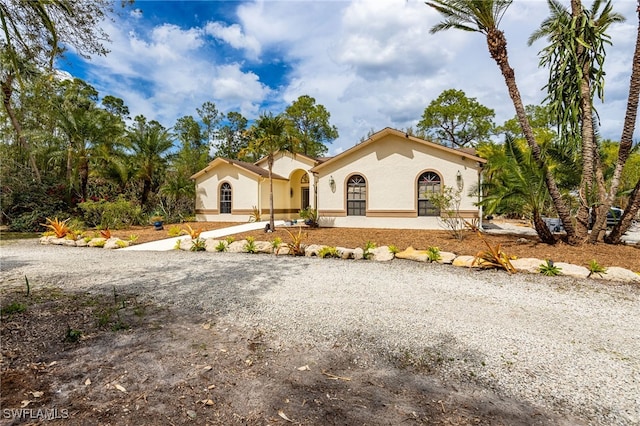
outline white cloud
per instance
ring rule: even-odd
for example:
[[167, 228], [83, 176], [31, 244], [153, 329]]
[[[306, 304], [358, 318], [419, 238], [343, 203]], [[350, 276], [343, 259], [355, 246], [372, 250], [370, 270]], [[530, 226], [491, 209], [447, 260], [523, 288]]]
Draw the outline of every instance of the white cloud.
[[244, 115], [250, 117], [255, 117], [260, 109], [260, 105], [267, 97], [270, 93], [269, 89], [259, 81], [259, 77], [255, 74], [251, 72], [246, 73], [241, 70], [239, 64], [230, 64], [217, 67], [215, 76], [212, 81], [212, 93], [215, 99], [222, 99], [222, 104], [239, 106], [240, 112]]
[[238, 24], [226, 25], [220, 22], [210, 22], [205, 27], [205, 32], [227, 43], [237, 49], [245, 49], [250, 59], [257, 59], [261, 50], [260, 44], [256, 38], [252, 36], [248, 36], [243, 33], [242, 29]]

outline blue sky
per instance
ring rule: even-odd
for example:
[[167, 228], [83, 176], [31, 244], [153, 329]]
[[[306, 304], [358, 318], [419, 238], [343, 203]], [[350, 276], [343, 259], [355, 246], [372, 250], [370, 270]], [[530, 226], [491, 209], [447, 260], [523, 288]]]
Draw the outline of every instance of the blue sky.
[[[133, 6], [121, 10], [102, 26], [111, 38], [108, 56], [84, 60], [71, 54], [59, 64], [62, 69], [94, 86], [102, 96], [111, 95], [123, 98], [133, 115], [141, 114], [170, 128], [180, 116], [197, 115], [196, 109], [207, 101], [214, 102], [222, 112], [238, 111], [251, 120], [264, 111], [279, 113], [301, 95], [311, 95], [331, 113], [331, 123], [337, 126], [341, 137], [328, 147], [332, 156], [354, 145], [371, 130], [377, 131], [385, 127], [404, 128], [416, 125], [426, 106], [444, 90], [454, 88], [495, 110], [498, 125], [515, 115], [502, 76], [488, 53], [483, 35], [452, 30], [432, 35], [428, 30], [441, 20], [437, 13], [419, 0], [400, 0], [172, 1], [137, 0]], [[537, 52], [544, 46], [543, 40], [530, 47], [525, 42], [549, 12], [545, 0], [515, 0], [500, 23], [508, 41], [509, 56], [525, 104], [540, 104], [545, 94], [540, 90], [546, 82], [548, 70], [538, 68]], [[614, 0], [614, 8], [628, 20], [609, 28], [613, 43], [607, 54], [606, 103], [596, 104], [602, 121], [600, 132], [603, 137], [618, 140], [622, 129], [637, 25], [636, 0]]]

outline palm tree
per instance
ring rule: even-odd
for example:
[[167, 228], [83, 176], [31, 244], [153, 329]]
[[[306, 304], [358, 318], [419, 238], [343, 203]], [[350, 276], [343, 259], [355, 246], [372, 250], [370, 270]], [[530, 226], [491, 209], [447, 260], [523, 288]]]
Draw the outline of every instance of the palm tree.
[[507, 136], [503, 145], [497, 145], [483, 146], [482, 149], [491, 153], [484, 171], [490, 173], [492, 177], [483, 183], [483, 193], [485, 193], [482, 203], [487, 214], [493, 214], [497, 209], [506, 205], [517, 206], [521, 212], [531, 216], [534, 228], [542, 242], [549, 244], [555, 244], [556, 240], [544, 221], [542, 217], [549, 200], [548, 194], [544, 187], [545, 183], [541, 170], [537, 168], [529, 150], [521, 147], [511, 135]]
[[[622, 170], [632, 148], [633, 143], [632, 139], [637, 117], [640, 97], [640, 1], [638, 1], [638, 27], [636, 35], [636, 44], [632, 64], [632, 71], [630, 79], [630, 85], [625, 117], [616, 166], [612, 179], [608, 196], [604, 204], [608, 204], [607, 209], [603, 211], [605, 215], [615, 196], [617, 191], [622, 173]], [[605, 242], [613, 244], [619, 243], [622, 236], [630, 226], [632, 220], [640, 209], [640, 181], [639, 179], [630, 197], [628, 205], [619, 223], [614, 227], [609, 235], [605, 237]], [[599, 211], [599, 216], [604, 215]]]
[[297, 152], [297, 147], [293, 139], [286, 133], [286, 121], [281, 115], [275, 116], [271, 113], [263, 113], [250, 130], [250, 141], [247, 150], [252, 151], [254, 154], [266, 156], [268, 169], [270, 196], [269, 194], [270, 212], [270, 220], [269, 225], [271, 230], [275, 230], [274, 217], [273, 186], [272, 170], [276, 153], [281, 150], [287, 150], [293, 153]]
[[[590, 10], [583, 10], [580, 0], [571, 0], [571, 12], [557, 0], [547, 0], [551, 14], [529, 38], [529, 44], [546, 36], [551, 44], [542, 50], [540, 64], [550, 68], [550, 75], [547, 87], [551, 111], [560, 124], [562, 144], [582, 153], [582, 171], [580, 187], [580, 205], [576, 217], [576, 233], [578, 239], [586, 239], [588, 231], [589, 213], [592, 204], [606, 196], [606, 188], [599, 165], [598, 150], [594, 121], [593, 95], [597, 95], [602, 100], [604, 95], [604, 74], [605, 44], [611, 44], [606, 31], [612, 23], [622, 22], [624, 17], [612, 11], [611, 1], [607, 1], [601, 12], [602, 0], [595, 0]], [[595, 223], [591, 238], [594, 243], [604, 224], [604, 219]], [[598, 184], [598, 194], [596, 194], [594, 179]]]
[[167, 161], [166, 154], [173, 146], [173, 141], [170, 134], [160, 123], [153, 121], [147, 123], [145, 117], [138, 116], [134, 118], [135, 124], [132, 129], [128, 132], [128, 147], [133, 153], [133, 166], [136, 176], [142, 180], [143, 186], [141, 197], [141, 204], [143, 207], [147, 204], [154, 180], [159, 172], [166, 166]]
[[485, 35], [489, 53], [498, 66], [504, 78], [526, 141], [530, 148], [537, 167], [542, 171], [547, 189], [553, 201], [554, 206], [566, 230], [568, 242], [572, 244], [580, 243], [576, 238], [575, 229], [572, 222], [570, 210], [562, 196], [551, 170], [546, 166], [540, 147], [536, 141], [532, 128], [528, 120], [515, 77], [515, 73], [508, 61], [507, 42], [503, 32], [498, 27], [504, 14], [513, 0], [432, 0], [425, 3], [435, 9], [444, 17], [444, 21], [432, 27], [431, 34], [452, 28], [466, 31], [477, 32]]

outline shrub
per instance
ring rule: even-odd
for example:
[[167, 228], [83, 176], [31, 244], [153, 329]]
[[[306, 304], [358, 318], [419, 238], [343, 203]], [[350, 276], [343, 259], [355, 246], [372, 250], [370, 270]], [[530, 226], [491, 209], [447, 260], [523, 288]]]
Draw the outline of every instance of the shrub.
[[331, 257], [339, 257], [338, 252], [336, 247], [330, 246], [326, 246], [321, 248], [318, 252], [318, 257], [322, 258]]
[[182, 234], [182, 229], [181, 227], [177, 225], [174, 225], [170, 227], [168, 231], [168, 236], [171, 237], [176, 237]]
[[191, 245], [190, 251], [196, 252], [199, 251], [205, 251], [206, 244], [206, 240], [201, 238], [197, 238], [192, 240], [192, 247]]
[[436, 262], [442, 258], [441, 256], [439, 247], [434, 246], [430, 246], [427, 250], [427, 256], [430, 262]]
[[318, 210], [314, 209], [309, 206], [299, 212], [299, 216], [303, 219], [305, 224], [312, 228], [317, 228], [319, 225], [319, 221]]
[[539, 271], [542, 275], [549, 276], [556, 276], [560, 274], [561, 268], [555, 266], [553, 261], [549, 259], [544, 263], [539, 266]]
[[57, 218], [51, 219], [46, 217], [46, 224], [41, 224], [46, 228], [53, 232], [56, 238], [63, 238], [71, 231], [67, 224], [70, 219], [67, 219], [62, 221]]
[[123, 198], [119, 198], [112, 202], [103, 200], [97, 201], [86, 201], [77, 205], [82, 210], [85, 223], [90, 227], [103, 228], [120, 229], [129, 227], [133, 225], [140, 225], [144, 223], [143, 217], [144, 217], [141, 207], [132, 202]]
[[302, 228], [300, 227], [297, 235], [295, 235], [285, 228], [285, 230], [291, 238], [291, 242], [287, 243], [289, 249], [289, 253], [294, 256], [303, 256], [305, 253], [305, 247], [303, 243], [304, 239], [306, 239], [307, 235], [302, 233]]
[[246, 238], [247, 243], [245, 243], [243, 248], [245, 252], [250, 253], [256, 253], [257, 249], [255, 243], [255, 238], [250, 236]]
[[376, 248], [376, 243], [375, 243], [371, 241], [367, 241], [364, 247], [363, 252], [363, 258], [368, 260], [369, 259], [373, 256], [372, 250]]
[[390, 253], [394, 254], [395, 255], [400, 251], [397, 246], [393, 245], [389, 245], [388, 248]]
[[252, 213], [251, 213], [249, 218], [249, 222], [260, 222], [261, 220], [261, 216], [260, 209], [257, 208], [257, 206], [252, 206]]
[[227, 245], [226, 241], [221, 241], [223, 240], [219, 241], [215, 248], [216, 251], [219, 252], [226, 252], [227, 250]]
[[594, 258], [593, 260], [591, 260], [588, 266], [589, 272], [590, 270], [589, 276], [591, 276], [595, 274], [599, 274], [600, 275], [604, 273], [606, 273], [607, 270], [608, 269], [598, 263]]

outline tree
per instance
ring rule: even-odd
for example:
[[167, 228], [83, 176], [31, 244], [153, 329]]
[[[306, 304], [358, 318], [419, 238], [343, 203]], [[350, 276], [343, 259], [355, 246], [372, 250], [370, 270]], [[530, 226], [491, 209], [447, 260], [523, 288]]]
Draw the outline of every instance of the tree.
[[325, 144], [330, 143], [339, 136], [337, 128], [329, 123], [330, 118], [330, 114], [323, 105], [317, 105], [315, 99], [307, 95], [303, 95], [286, 108], [284, 115], [288, 125], [290, 134], [299, 140], [301, 153], [311, 157], [318, 157], [326, 154], [328, 150]]
[[425, 108], [422, 119], [418, 124], [418, 129], [432, 138], [439, 140], [443, 145], [459, 148], [469, 146], [474, 146], [479, 142], [488, 140], [495, 126], [492, 120], [495, 115], [494, 111], [482, 105], [474, 98], [468, 98], [462, 90], [448, 89], [443, 92]]
[[129, 149], [133, 152], [133, 165], [136, 176], [142, 180], [143, 186], [140, 200], [143, 207], [146, 206], [155, 178], [165, 169], [167, 162], [166, 154], [173, 146], [173, 142], [170, 134], [161, 124], [156, 121], [147, 122], [145, 117], [139, 115], [134, 118], [134, 125], [129, 129], [128, 136]]
[[281, 150], [287, 150], [293, 153], [297, 152], [297, 145], [292, 137], [287, 134], [287, 124], [285, 118], [281, 115], [275, 116], [271, 113], [263, 113], [249, 131], [250, 135], [250, 141], [247, 150], [262, 154], [266, 156], [268, 169], [270, 196], [269, 194], [270, 212], [270, 229], [275, 231], [274, 216], [273, 187], [272, 170], [276, 153]]
[[453, 28], [466, 31], [477, 32], [485, 35], [489, 52], [501, 71], [511, 98], [526, 141], [530, 148], [537, 167], [543, 172], [546, 186], [552, 199], [556, 211], [561, 220], [567, 234], [568, 243], [574, 244], [578, 243], [569, 208], [562, 196], [552, 172], [546, 165], [527, 116], [515, 78], [515, 73], [508, 60], [507, 42], [504, 34], [498, 27], [502, 17], [513, 0], [432, 0], [425, 3], [435, 9], [444, 17], [444, 21], [432, 27], [431, 32], [433, 33]]
[[[543, 37], [547, 37], [550, 44], [542, 50], [540, 64], [550, 68], [549, 80], [546, 86], [550, 108], [559, 125], [561, 143], [570, 149], [581, 151], [582, 175], [579, 190], [580, 205], [576, 217], [576, 239], [587, 239], [590, 211], [592, 206], [597, 203], [597, 199], [604, 197], [606, 191], [601, 171], [597, 169], [598, 160], [598, 148], [594, 123], [593, 96], [604, 97], [604, 75], [605, 45], [611, 43], [606, 31], [612, 23], [621, 22], [624, 18], [620, 15], [612, 12], [612, 4], [607, 0], [602, 11], [598, 11], [603, 2], [599, 0], [594, 1], [590, 10], [583, 10], [580, 0], [572, 0], [570, 13], [558, 0], [547, 0], [551, 15], [529, 39], [529, 44]], [[590, 241], [594, 242], [605, 224], [603, 219], [595, 222]], [[596, 179], [598, 180], [599, 194], [595, 190]]]
[[[637, 7], [638, 21], [638, 26], [636, 34], [636, 43], [632, 63], [632, 71], [630, 79], [630, 84], [625, 117], [616, 166], [608, 195], [601, 209], [599, 209], [599, 215], [602, 215], [601, 210], [610, 206], [617, 190], [619, 180], [625, 163], [632, 148], [632, 139], [637, 117], [640, 97], [640, 0]], [[640, 180], [639, 178], [630, 196], [628, 205], [619, 223], [614, 227], [609, 235], [604, 238], [605, 242], [613, 244], [619, 243], [622, 236], [629, 228], [632, 221], [640, 209]], [[605, 214], [608, 210], [604, 210]]]
[[526, 147], [522, 147], [513, 137], [507, 136], [503, 145], [490, 144], [480, 147], [479, 154], [489, 160], [485, 168], [485, 173], [491, 174], [491, 178], [486, 180], [483, 186], [483, 191], [485, 195], [481, 204], [485, 207], [486, 214], [493, 214], [508, 204], [511, 212], [517, 211], [530, 217], [536, 231], [542, 242], [550, 244], [555, 244], [555, 238], [543, 220], [542, 217], [549, 199], [545, 186], [544, 176], [536, 166], [530, 152]]
[[248, 122], [246, 118], [237, 112], [229, 112], [223, 120], [225, 124], [220, 128], [217, 136], [216, 151], [215, 156], [224, 157], [234, 159], [239, 159], [240, 152], [246, 148], [248, 143], [246, 133]]

